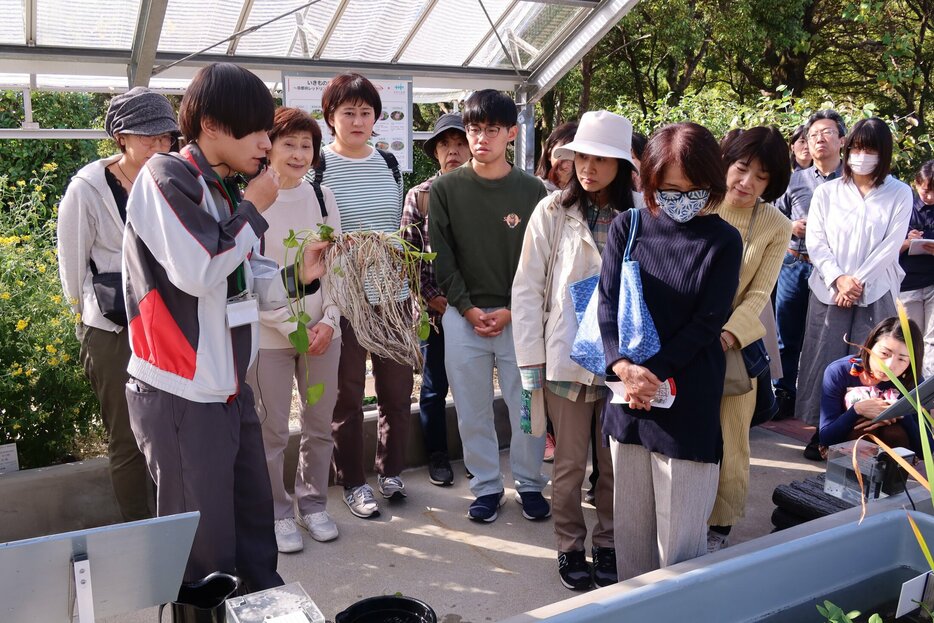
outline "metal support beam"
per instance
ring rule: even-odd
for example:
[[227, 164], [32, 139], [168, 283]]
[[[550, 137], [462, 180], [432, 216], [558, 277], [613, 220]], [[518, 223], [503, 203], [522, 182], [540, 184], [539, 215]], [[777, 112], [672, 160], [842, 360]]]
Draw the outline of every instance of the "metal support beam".
[[[237, 23], [233, 32], [237, 33], [246, 29], [250, 14], [254, 4], [254, 0], [243, 0], [243, 4], [241, 10]], [[232, 56], [236, 53], [236, 51], [240, 38], [240, 36], [230, 41], [227, 51], [227, 55]]]
[[33, 112], [31, 96], [31, 88], [27, 88], [22, 90], [23, 96], [24, 120], [20, 127], [25, 130], [33, 130], [39, 128], [39, 124], [33, 121]]
[[600, 4], [600, 0], [528, 0], [528, 1], [540, 4], [545, 4], [565, 6], [569, 6], [591, 8], [595, 8]]
[[550, 54], [542, 55], [546, 58], [543, 63], [534, 69], [528, 81], [530, 87], [529, 98], [530, 103], [536, 102], [579, 62], [584, 55], [637, 4], [638, 0], [603, 0], [599, 7], [593, 10], [588, 18], [557, 48]]
[[341, 1], [320, 40], [313, 56], [313, 60], [319, 60], [325, 49], [330, 39], [337, 27], [346, 9], [351, 0], [341, 0]]
[[434, 8], [437, 4], [439, 0], [428, 0], [421, 13], [405, 38], [400, 45], [390, 62], [397, 63], [399, 59], [408, 47]]
[[109, 138], [105, 131], [92, 129], [33, 129], [25, 128], [20, 128], [10, 129], [0, 128], [0, 140], [9, 139], [15, 139], [19, 140], [28, 139], [79, 139], [100, 140]]
[[520, 103], [523, 95], [519, 94], [517, 104], [519, 108], [518, 123], [519, 130], [515, 143], [515, 164], [525, 171], [531, 174], [534, 170], [535, 138], [534, 122], [535, 118], [535, 105], [531, 103]]
[[25, 0], [24, 5], [24, 39], [27, 46], [35, 46], [37, 34], [37, 0]]
[[137, 86], [148, 86], [151, 77], [165, 16], [168, 0], [142, 0], [127, 71], [128, 84], [130, 88]]
[[466, 67], [471, 63], [474, 58], [485, 45], [489, 39], [495, 35], [498, 29], [518, 3], [518, 0], [514, 0], [512, 2], [495, 22], [493, 28], [489, 29], [485, 35], [480, 40], [475, 48], [471, 52], [462, 64], [462, 66]]

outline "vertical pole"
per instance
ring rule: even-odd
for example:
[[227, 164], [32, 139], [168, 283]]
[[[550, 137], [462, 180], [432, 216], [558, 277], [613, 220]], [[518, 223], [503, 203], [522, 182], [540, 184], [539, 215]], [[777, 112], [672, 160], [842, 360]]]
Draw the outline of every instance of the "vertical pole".
[[28, 87], [23, 89], [23, 97], [24, 119], [21, 127], [25, 129], [36, 129], [40, 126], [33, 121], [33, 112], [31, 96], [31, 88]]
[[518, 123], [519, 131], [516, 140], [515, 150], [516, 156], [516, 165], [529, 173], [534, 173], [535, 136], [534, 127], [534, 114], [535, 108], [534, 104], [526, 103], [524, 94], [519, 93], [517, 104], [519, 108]]

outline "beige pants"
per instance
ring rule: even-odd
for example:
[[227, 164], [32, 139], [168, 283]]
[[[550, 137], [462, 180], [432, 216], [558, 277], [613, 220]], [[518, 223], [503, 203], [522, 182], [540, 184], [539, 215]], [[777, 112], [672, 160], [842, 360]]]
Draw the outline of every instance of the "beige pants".
[[723, 396], [721, 403], [720, 418], [723, 441], [723, 456], [721, 460], [716, 501], [708, 523], [715, 526], [731, 526], [745, 516], [745, 505], [748, 493], [750, 452], [749, 437], [750, 426], [756, 402], [757, 379], [752, 379], [752, 390], [745, 394], [733, 396]]
[[[275, 518], [282, 519], [294, 516], [293, 502], [284, 485], [284, 456], [289, 437], [289, 420], [292, 397], [293, 378], [297, 381], [302, 410], [300, 416], [301, 433], [298, 461], [295, 476], [295, 495], [299, 512], [305, 515], [325, 510], [332, 449], [331, 418], [337, 398], [337, 373], [341, 352], [341, 341], [335, 338], [321, 356], [299, 356], [294, 349], [259, 349], [255, 363], [248, 373], [247, 381], [254, 390], [257, 414], [262, 425], [262, 434], [273, 497]], [[324, 395], [315, 405], [305, 405], [304, 398], [306, 387], [322, 382], [325, 387]]]
[[703, 555], [706, 551], [707, 520], [715, 500], [718, 470], [717, 464], [675, 459], [656, 453], [651, 453], [640, 445], [622, 444], [611, 438], [610, 445], [615, 480], [614, 521], [618, 577], [621, 581]]
[[[552, 422], [557, 440], [553, 467], [552, 486], [552, 505], [557, 547], [559, 552], [584, 550], [587, 530], [581, 506], [581, 488], [585, 478], [588, 457], [590, 453], [591, 421], [595, 414], [599, 421], [604, 401], [584, 402], [585, 392], [581, 392], [576, 402], [559, 396], [546, 388], [544, 392], [547, 412]], [[593, 530], [592, 544], [597, 547], [613, 547], [613, 472], [608, 468], [611, 460], [609, 450], [598, 438], [597, 443], [598, 463], [601, 467], [595, 494], [597, 514], [597, 523]]]

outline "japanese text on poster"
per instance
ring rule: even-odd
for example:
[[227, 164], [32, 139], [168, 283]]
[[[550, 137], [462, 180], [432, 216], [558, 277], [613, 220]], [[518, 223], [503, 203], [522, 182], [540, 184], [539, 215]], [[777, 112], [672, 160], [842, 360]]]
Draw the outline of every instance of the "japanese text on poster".
[[[408, 172], [412, 170], [413, 157], [412, 148], [413, 137], [411, 116], [412, 104], [412, 79], [400, 78], [390, 79], [376, 78], [370, 80], [379, 92], [382, 105], [382, 111], [374, 127], [374, 135], [369, 143], [376, 147], [392, 153], [398, 161], [402, 171]], [[299, 108], [307, 112], [318, 121], [323, 136], [322, 145], [329, 144], [333, 139], [322, 114], [322, 95], [330, 77], [283, 74], [283, 105]]]

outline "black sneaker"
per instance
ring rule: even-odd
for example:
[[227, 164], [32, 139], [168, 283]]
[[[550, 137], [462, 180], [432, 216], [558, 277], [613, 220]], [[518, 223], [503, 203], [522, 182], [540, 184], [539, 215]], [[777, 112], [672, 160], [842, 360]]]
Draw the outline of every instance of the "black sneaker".
[[813, 461], [823, 461], [825, 459], [820, 450], [819, 433], [815, 432], [813, 436], [804, 449], [803, 454], [806, 459]]
[[790, 394], [787, 390], [780, 388], [775, 388], [775, 394], [776, 402], [778, 407], [778, 411], [773, 418], [773, 421], [779, 421], [793, 418], [795, 410], [795, 397]]
[[454, 474], [450, 462], [446, 453], [442, 452], [435, 452], [430, 455], [428, 470], [429, 480], [432, 484], [439, 486], [449, 486], [453, 484], [454, 480]]
[[618, 582], [615, 548], [607, 547], [592, 547], [593, 573], [593, 581], [596, 587], [602, 587], [614, 584]]
[[582, 591], [589, 590], [592, 586], [591, 569], [586, 560], [585, 552], [582, 550], [566, 552], [559, 552], [558, 557], [558, 568], [560, 580], [564, 586], [572, 590]]
[[468, 518], [474, 521], [489, 523], [495, 521], [498, 515], [498, 509], [503, 503], [504, 494], [502, 491], [497, 493], [478, 496], [468, 509]]
[[595, 506], [595, 488], [591, 487], [585, 494], [583, 498], [583, 501], [588, 504]]
[[528, 520], [533, 521], [545, 519], [551, 516], [551, 508], [548, 502], [539, 491], [529, 491], [527, 492], [517, 492], [515, 499], [523, 508], [523, 516]]

